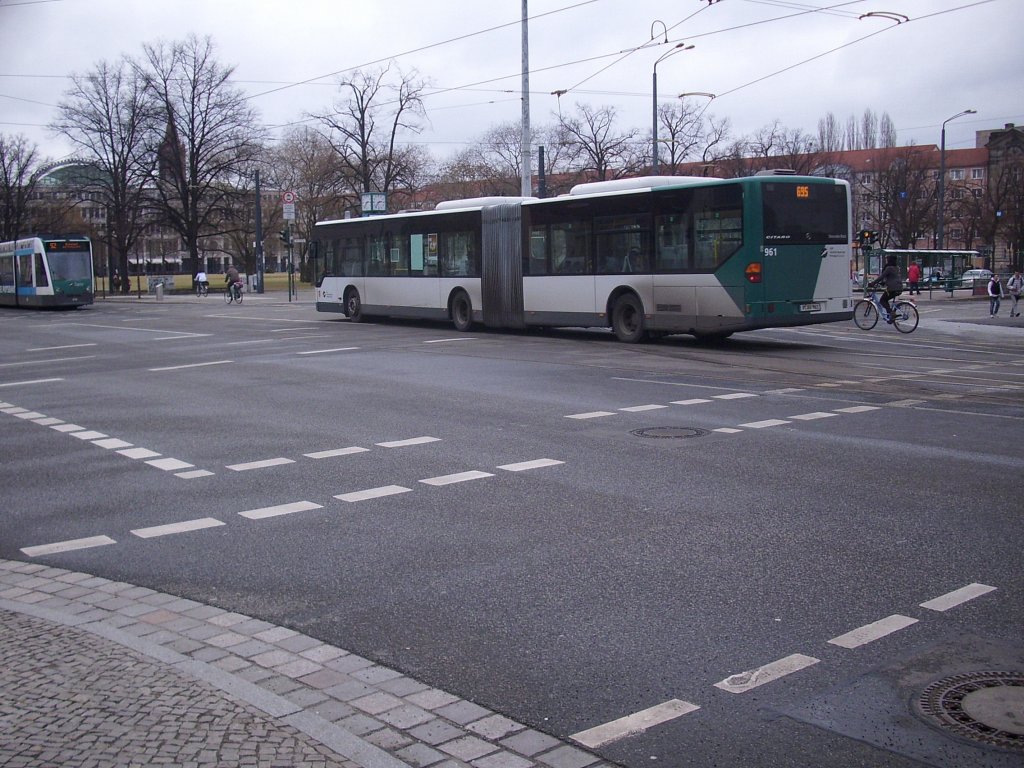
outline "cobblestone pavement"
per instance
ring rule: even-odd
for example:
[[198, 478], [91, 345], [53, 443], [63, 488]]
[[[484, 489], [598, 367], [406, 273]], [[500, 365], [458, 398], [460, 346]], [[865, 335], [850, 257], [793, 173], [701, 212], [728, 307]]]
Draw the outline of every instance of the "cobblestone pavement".
[[243, 615], [133, 585], [41, 565], [0, 559], [0, 767], [45, 766], [219, 766], [356, 768], [612, 768], [591, 753], [314, 638]]

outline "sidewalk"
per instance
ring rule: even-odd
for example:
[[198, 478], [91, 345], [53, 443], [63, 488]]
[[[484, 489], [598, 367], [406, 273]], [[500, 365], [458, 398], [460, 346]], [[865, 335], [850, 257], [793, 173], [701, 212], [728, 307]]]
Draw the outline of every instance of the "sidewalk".
[[45, 766], [243, 766], [257, 768], [458, 768], [612, 768], [593, 754], [358, 656], [283, 627], [149, 589], [37, 564], [0, 559], [0, 765], [10, 768]]

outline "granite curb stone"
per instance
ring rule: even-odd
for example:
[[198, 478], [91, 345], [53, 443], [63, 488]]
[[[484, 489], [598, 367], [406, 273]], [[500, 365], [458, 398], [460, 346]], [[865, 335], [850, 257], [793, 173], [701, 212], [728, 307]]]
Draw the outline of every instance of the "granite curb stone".
[[[612, 764], [579, 747], [531, 729], [507, 717], [314, 638], [253, 618], [146, 588], [38, 564], [0, 559], [0, 625], [6, 640], [0, 647], [0, 703], [0, 720], [4, 720], [7, 743], [0, 745], [0, 764], [53, 762], [69, 764], [124, 765], [163, 763], [197, 765], [282, 765], [354, 768], [612, 768]], [[31, 713], [55, 705], [86, 735], [69, 734]], [[67, 668], [82, 689], [58, 691], [42, 672], [56, 664]], [[104, 686], [113, 686], [123, 709], [113, 713], [102, 710], [107, 698]], [[145, 716], [155, 720], [139, 735], [133, 729]], [[65, 649], [56, 662], [48, 656], [57, 645]]]

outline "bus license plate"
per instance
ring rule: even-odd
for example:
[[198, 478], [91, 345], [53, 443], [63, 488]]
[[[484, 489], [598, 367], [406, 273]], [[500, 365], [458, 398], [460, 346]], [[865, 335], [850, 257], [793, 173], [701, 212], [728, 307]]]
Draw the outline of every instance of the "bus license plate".
[[806, 303], [799, 306], [800, 311], [809, 312], [821, 311], [822, 307], [822, 304], [818, 302], [812, 303]]

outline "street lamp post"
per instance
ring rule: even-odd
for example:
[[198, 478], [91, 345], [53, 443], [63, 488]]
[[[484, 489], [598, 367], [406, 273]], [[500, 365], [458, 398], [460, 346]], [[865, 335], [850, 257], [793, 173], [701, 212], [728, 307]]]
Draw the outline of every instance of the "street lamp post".
[[695, 45], [690, 45], [680, 42], [674, 46], [671, 50], [659, 57], [654, 63], [652, 71], [652, 164], [652, 175], [657, 174], [658, 168], [658, 114], [657, 107], [658, 103], [657, 96], [657, 65], [662, 61], [673, 55], [682, 51], [694, 49]]
[[940, 151], [940, 170], [938, 190], [936, 238], [936, 249], [941, 251], [944, 247], [944, 198], [945, 176], [945, 146], [946, 124], [951, 121], [963, 116], [976, 113], [975, 109], [967, 109], [956, 114], [944, 121], [941, 128]]

